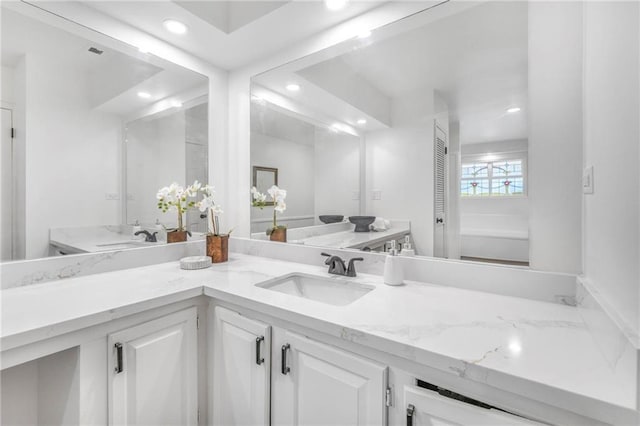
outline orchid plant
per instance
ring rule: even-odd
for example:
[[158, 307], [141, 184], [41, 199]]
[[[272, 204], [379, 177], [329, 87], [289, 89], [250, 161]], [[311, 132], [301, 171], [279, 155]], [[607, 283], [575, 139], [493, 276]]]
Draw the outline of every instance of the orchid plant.
[[215, 190], [213, 186], [207, 184], [200, 189], [204, 197], [196, 204], [201, 213], [206, 211], [209, 220], [208, 225], [209, 235], [218, 236], [220, 235], [219, 215], [223, 213], [220, 205], [216, 204], [214, 198]]
[[[287, 195], [287, 191], [274, 185], [268, 189], [267, 192], [273, 202], [274, 207], [273, 216], [273, 227], [267, 230], [268, 235], [272, 233], [275, 229], [282, 228], [286, 228], [286, 226], [277, 226], [277, 213], [283, 213], [286, 209], [286, 205], [285, 200]], [[252, 206], [262, 209], [267, 205], [267, 195], [258, 191], [255, 186], [251, 188], [252, 200]]]
[[196, 207], [197, 203], [195, 200], [189, 200], [196, 197], [202, 185], [196, 180], [193, 184], [185, 188], [174, 182], [167, 187], [163, 187], [158, 191], [157, 196], [158, 201], [157, 206], [163, 213], [175, 209], [178, 215], [178, 225], [176, 229], [172, 229], [169, 231], [185, 231], [183, 219], [183, 215], [189, 210]]

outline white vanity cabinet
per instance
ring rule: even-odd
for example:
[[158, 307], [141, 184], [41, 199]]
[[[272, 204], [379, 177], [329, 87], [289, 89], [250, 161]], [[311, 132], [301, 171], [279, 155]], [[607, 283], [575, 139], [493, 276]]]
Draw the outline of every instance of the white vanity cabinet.
[[108, 335], [108, 371], [109, 425], [198, 425], [197, 379], [198, 360], [197, 349], [197, 309], [193, 307], [120, 331]]
[[284, 330], [275, 328], [273, 341], [274, 359], [272, 379], [272, 424], [277, 425], [382, 425], [386, 423], [386, 413], [385, 396], [387, 377], [387, 367], [356, 355]]
[[270, 420], [269, 413], [271, 358], [271, 326], [245, 317], [237, 313], [218, 306], [214, 308], [213, 321], [213, 408], [212, 416], [214, 425], [269, 425]]
[[382, 425], [386, 423], [385, 395], [387, 378], [387, 367], [364, 358], [277, 327], [273, 327], [218, 306], [214, 308], [213, 425], [220, 426], [236, 424], [267, 425], [307, 425], [312, 424], [335, 425]]
[[405, 410], [407, 426], [508, 426], [543, 425], [540, 423], [534, 422], [506, 412], [495, 409], [484, 408], [443, 396], [434, 391], [412, 386], [404, 386], [404, 405], [400, 408]]

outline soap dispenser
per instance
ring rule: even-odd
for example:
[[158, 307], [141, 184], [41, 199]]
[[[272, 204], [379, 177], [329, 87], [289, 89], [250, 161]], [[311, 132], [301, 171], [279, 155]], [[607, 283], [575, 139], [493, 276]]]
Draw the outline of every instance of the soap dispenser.
[[412, 245], [410, 241], [410, 236], [406, 234], [405, 238], [400, 255], [410, 257], [415, 256], [415, 251], [412, 247]]
[[388, 285], [397, 286], [403, 284], [403, 270], [398, 255], [397, 244], [395, 240], [389, 242], [391, 248], [386, 258], [384, 268], [384, 283]]
[[136, 233], [142, 231], [142, 228], [137, 219], [135, 223], [132, 227], [132, 231], [131, 236], [133, 240], [139, 240], [144, 238], [144, 235], [138, 234], [137, 236]]

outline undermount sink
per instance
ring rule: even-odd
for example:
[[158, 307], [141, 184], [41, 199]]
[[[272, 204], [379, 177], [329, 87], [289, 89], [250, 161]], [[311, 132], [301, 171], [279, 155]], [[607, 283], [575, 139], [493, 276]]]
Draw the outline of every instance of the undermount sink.
[[116, 250], [134, 248], [147, 246], [148, 244], [144, 242], [140, 241], [119, 241], [121, 242], [106, 243], [100, 244], [96, 244], [96, 247], [98, 247], [102, 250]]
[[351, 281], [347, 281], [335, 278], [327, 278], [298, 273], [293, 273], [256, 284], [259, 287], [278, 292], [320, 302], [337, 306], [345, 306], [359, 299], [374, 289], [375, 287], [358, 283]]

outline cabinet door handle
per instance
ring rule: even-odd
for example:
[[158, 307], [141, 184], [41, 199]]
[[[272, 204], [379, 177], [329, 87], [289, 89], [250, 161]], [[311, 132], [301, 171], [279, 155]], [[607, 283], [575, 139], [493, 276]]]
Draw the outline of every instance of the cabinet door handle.
[[264, 362], [264, 358], [262, 357], [261, 356], [261, 342], [263, 342], [265, 338], [263, 337], [265, 336], [261, 336], [256, 338], [256, 365], [260, 365]]
[[290, 344], [286, 343], [288, 344], [283, 345], [281, 349], [281, 372], [284, 376], [290, 372], [290, 369], [287, 364], [287, 352], [290, 348]]
[[115, 346], [116, 354], [116, 365], [114, 370], [116, 374], [121, 373], [123, 370], [123, 348], [121, 343], [115, 343], [114, 348]]
[[409, 404], [406, 411], [406, 425], [408, 426], [412, 426], [413, 424], [413, 418], [415, 410], [415, 409], [414, 405], [410, 404]]

